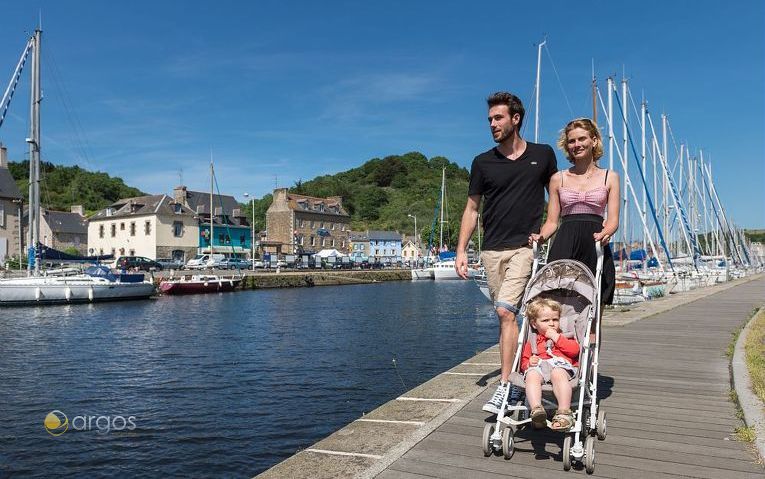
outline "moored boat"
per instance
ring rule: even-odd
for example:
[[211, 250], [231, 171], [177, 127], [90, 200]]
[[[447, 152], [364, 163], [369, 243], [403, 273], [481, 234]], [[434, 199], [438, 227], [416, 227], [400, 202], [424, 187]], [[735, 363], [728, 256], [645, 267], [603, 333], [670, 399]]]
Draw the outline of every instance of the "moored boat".
[[235, 290], [241, 282], [243, 278], [227, 278], [216, 275], [211, 275], [203, 274], [201, 275], [196, 275], [176, 277], [172, 277], [162, 280], [159, 285], [159, 289], [162, 294], [172, 295], [191, 294], [198, 294], [224, 292], [229, 292]]

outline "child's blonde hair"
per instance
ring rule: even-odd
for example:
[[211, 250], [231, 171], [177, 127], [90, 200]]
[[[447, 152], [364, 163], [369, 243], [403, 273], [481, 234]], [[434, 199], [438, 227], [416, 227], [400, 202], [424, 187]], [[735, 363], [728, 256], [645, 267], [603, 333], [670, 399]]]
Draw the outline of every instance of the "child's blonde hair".
[[553, 311], [557, 312], [560, 317], [563, 308], [560, 303], [552, 299], [546, 298], [536, 298], [527, 306], [526, 315], [530, 322], [531, 323], [535, 323], [540, 313], [543, 308], [548, 308]]

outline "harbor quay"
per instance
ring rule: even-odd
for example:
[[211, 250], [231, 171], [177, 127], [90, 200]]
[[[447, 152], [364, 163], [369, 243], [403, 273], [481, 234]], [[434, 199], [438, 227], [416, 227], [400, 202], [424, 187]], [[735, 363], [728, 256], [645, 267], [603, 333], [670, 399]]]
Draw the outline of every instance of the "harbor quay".
[[[761, 460], [749, 445], [735, 440], [735, 430], [742, 425], [731, 397], [730, 359], [725, 355], [734, 333], [749, 321], [752, 311], [765, 306], [765, 275], [760, 274], [645, 302], [629, 308], [610, 308], [603, 316], [603, 338], [599, 378], [601, 405], [608, 413], [610, 431], [605, 441], [597, 441], [595, 477], [678, 477], [761, 478], [765, 473]], [[481, 405], [488, 399], [499, 376], [499, 350], [496, 344], [377, 408], [257, 476], [261, 479], [284, 478], [326, 478], [523, 477], [568, 477], [585, 471], [564, 472], [561, 463], [562, 435], [547, 431], [520, 431], [516, 436], [515, 454], [509, 461], [500, 456], [484, 457], [481, 442], [482, 429], [492, 416], [481, 411]], [[681, 342], [684, 351], [678, 358], [674, 345]], [[736, 392], [741, 396], [743, 385], [736, 384]]]
[[[214, 274], [224, 277], [242, 277], [239, 288], [246, 289], [286, 288], [343, 285], [365, 284], [389, 281], [398, 281], [411, 280], [411, 273], [409, 269], [386, 269], [382, 270], [287, 270], [258, 271], [244, 270], [240, 272], [214, 270]], [[163, 279], [175, 276], [186, 276], [200, 273], [189, 271], [164, 271], [153, 274], [154, 282], [158, 284]]]

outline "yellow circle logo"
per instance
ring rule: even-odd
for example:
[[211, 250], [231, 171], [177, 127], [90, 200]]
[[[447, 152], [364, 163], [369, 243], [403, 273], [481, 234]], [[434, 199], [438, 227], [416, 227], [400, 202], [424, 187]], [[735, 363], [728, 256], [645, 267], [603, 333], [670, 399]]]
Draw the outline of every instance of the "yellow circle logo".
[[44, 425], [47, 432], [54, 436], [59, 436], [67, 431], [69, 425], [67, 416], [62, 412], [58, 410], [54, 410], [47, 414], [44, 420]]

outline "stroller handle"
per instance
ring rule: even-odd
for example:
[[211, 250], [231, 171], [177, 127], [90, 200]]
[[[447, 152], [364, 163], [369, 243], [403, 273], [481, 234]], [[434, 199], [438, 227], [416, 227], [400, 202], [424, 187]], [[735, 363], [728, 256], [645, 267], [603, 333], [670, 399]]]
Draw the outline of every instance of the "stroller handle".
[[597, 257], [597, 261], [596, 272], [598, 277], [602, 269], [603, 264], [604, 260], [604, 251], [603, 246], [600, 241], [596, 240], [595, 242], [595, 246]]

